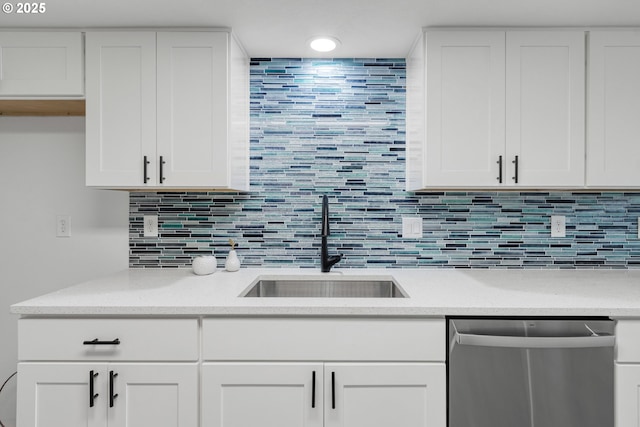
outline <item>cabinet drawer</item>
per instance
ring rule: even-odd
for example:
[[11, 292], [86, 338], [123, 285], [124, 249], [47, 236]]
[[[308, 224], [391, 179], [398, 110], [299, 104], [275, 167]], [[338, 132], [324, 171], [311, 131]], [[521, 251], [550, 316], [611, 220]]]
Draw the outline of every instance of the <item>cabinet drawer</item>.
[[618, 320], [616, 323], [615, 336], [616, 334], [616, 349], [615, 356], [616, 362], [625, 363], [640, 363], [640, 320]]
[[444, 319], [428, 319], [406, 318], [388, 319], [370, 318], [208, 318], [203, 320], [203, 360], [225, 360], [246, 361], [251, 360], [304, 361], [308, 360], [337, 361], [444, 361], [446, 342]]
[[[149, 361], [198, 361], [198, 319], [61, 319], [29, 318], [19, 320], [18, 325], [19, 342], [18, 347], [18, 356], [20, 361], [57, 360], [91, 360], [128, 361], [142, 360]], [[107, 344], [117, 339], [120, 344]], [[101, 342], [96, 344], [88, 344], [94, 340]]]

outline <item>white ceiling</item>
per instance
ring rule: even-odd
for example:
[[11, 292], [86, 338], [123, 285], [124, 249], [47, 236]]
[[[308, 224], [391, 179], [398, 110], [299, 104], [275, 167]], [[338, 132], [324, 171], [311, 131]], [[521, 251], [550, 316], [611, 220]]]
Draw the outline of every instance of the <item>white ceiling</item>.
[[[640, 26], [640, 0], [634, 0], [47, 0], [39, 0], [46, 2], [46, 13], [37, 15], [0, 14], [0, 28], [70, 27], [79, 28], [106, 27], [146, 27], [217, 26], [232, 27], [251, 57], [306, 57], [319, 56], [307, 47], [307, 40], [314, 35], [326, 34], [336, 37], [343, 43], [330, 57], [405, 57], [423, 26]], [[23, 0], [1, 0], [16, 3]]]

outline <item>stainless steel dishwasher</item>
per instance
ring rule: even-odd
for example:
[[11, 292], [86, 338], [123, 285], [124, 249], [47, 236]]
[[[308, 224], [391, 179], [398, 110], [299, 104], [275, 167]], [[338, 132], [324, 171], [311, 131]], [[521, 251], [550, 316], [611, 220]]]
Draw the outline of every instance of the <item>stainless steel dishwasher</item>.
[[453, 318], [449, 320], [448, 393], [448, 427], [613, 427], [613, 371], [614, 321], [606, 319], [588, 320], [564, 320]]

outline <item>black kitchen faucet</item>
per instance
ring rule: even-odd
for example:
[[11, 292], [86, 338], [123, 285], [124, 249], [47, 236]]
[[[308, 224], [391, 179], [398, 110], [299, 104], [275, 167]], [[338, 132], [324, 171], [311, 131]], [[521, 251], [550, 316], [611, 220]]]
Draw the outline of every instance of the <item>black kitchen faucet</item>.
[[328, 199], [327, 195], [323, 195], [322, 202], [322, 225], [321, 236], [322, 240], [321, 259], [321, 272], [329, 272], [332, 266], [341, 260], [343, 256], [342, 254], [333, 256], [329, 256], [328, 251], [327, 243], [327, 239], [330, 234], [329, 225], [329, 216]]

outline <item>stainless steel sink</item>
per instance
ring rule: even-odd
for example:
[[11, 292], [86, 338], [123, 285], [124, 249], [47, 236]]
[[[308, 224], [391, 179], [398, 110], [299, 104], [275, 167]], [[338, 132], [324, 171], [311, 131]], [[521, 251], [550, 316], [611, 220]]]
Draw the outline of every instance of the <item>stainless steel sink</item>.
[[393, 279], [388, 277], [376, 278], [336, 277], [329, 278], [309, 276], [297, 278], [259, 278], [240, 296], [247, 297], [267, 298], [271, 297], [280, 298], [406, 298], [406, 295]]

